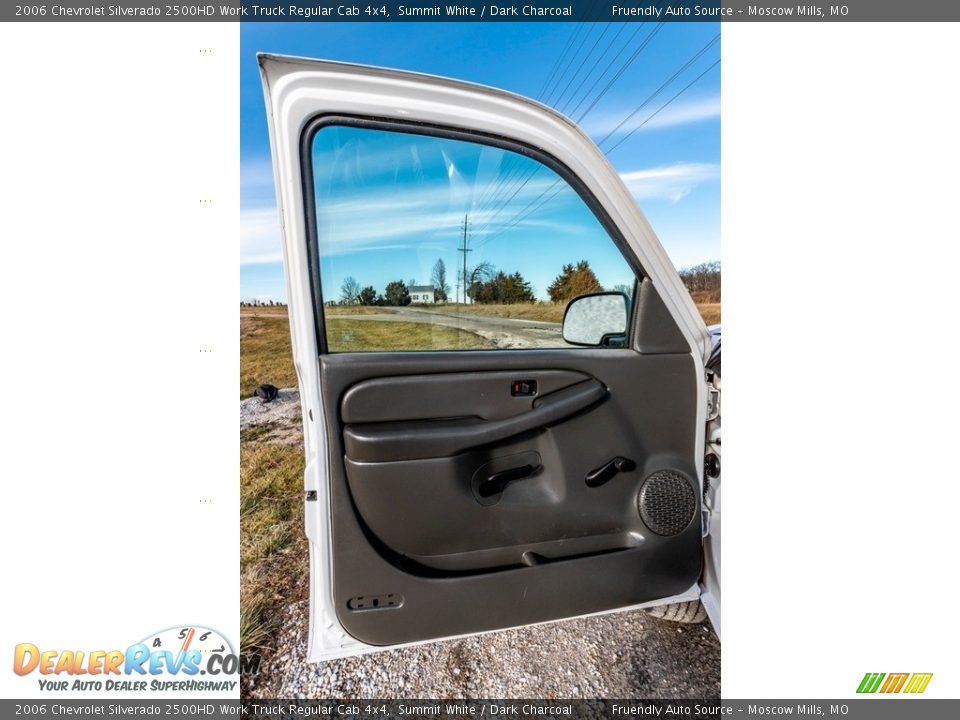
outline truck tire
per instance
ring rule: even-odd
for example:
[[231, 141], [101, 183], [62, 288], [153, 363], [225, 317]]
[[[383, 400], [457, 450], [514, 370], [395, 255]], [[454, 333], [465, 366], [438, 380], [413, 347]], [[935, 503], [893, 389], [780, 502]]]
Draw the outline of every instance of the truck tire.
[[653, 616], [661, 619], [679, 623], [692, 624], [702, 623], [706, 618], [706, 612], [701, 602], [699, 600], [680, 603], [657, 606], [646, 609], [645, 612]]

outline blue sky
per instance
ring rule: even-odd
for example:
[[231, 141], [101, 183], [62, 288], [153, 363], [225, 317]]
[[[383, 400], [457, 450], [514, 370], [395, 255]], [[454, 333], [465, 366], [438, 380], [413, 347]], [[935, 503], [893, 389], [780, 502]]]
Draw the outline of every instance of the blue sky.
[[[666, 23], [651, 36], [655, 24], [532, 23], [308, 24], [241, 24], [241, 299], [285, 299], [263, 96], [254, 55], [261, 50], [421, 71], [487, 84], [545, 101], [572, 116], [599, 142], [719, 33], [718, 23]], [[607, 156], [634, 194], [677, 268], [719, 258], [720, 68], [707, 69], [720, 57], [718, 42], [708, 49], [600, 146], [606, 150], [620, 142]], [[479, 249], [469, 260], [489, 260], [506, 271], [521, 270], [542, 298], [559, 262], [589, 257], [605, 287], [623, 281], [614, 259], [596, 250], [579, 252], [571, 237], [539, 272], [514, 256], [510, 234], [524, 231], [525, 255], [559, 246], [548, 241], [549, 221], [584, 230], [595, 225], [572, 192], [557, 187], [542, 208], [511, 230], [498, 235], [479, 212], [472, 220], [477, 233], [470, 243]], [[429, 268], [438, 256], [444, 258], [453, 285], [455, 226], [445, 220], [446, 228], [427, 237], [422, 234], [403, 251], [393, 237], [394, 253], [349, 251], [338, 239], [357, 236], [356, 229], [333, 223], [321, 272], [327, 299], [337, 295], [342, 276], [350, 274], [382, 291], [387, 279], [429, 281]], [[435, 151], [471, 185], [469, 195], [474, 206], [517, 160], [492, 150], [457, 149], [455, 141], [430, 139], [415, 148], [388, 132], [362, 138], [340, 131], [338, 138], [318, 136], [314, 155], [360, 141], [372, 150]], [[535, 174], [499, 216], [500, 221], [527, 206], [554, 180], [548, 170]], [[318, 189], [318, 200], [348, 201], [357, 167], [337, 176], [336, 191]], [[647, 37], [650, 42], [586, 115], [580, 117]], [[453, 197], [448, 183], [442, 211], [459, 214], [464, 197]], [[650, 115], [706, 70], [702, 78], [650, 120]], [[480, 162], [497, 164], [500, 175], [479, 172]], [[434, 185], [417, 190], [435, 190], [441, 167], [432, 169]], [[646, 125], [626, 137], [626, 133], [645, 120]], [[555, 65], [567, 49], [566, 60]]]

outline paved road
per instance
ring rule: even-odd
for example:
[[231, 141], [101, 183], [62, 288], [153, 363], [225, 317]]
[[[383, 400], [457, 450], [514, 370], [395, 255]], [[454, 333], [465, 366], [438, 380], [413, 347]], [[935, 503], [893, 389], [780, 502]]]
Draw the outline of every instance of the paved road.
[[331, 314], [331, 318], [359, 320], [369, 320], [393, 322], [418, 322], [457, 328], [471, 332], [494, 342], [498, 347], [509, 348], [552, 348], [569, 346], [562, 340], [560, 323], [556, 323], [524, 319], [514, 319], [491, 316], [469, 315], [418, 307], [404, 307], [373, 314]]

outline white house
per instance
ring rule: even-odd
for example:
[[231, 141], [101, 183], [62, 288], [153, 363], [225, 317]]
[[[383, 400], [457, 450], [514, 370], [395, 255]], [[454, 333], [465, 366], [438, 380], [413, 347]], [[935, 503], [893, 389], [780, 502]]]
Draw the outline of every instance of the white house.
[[434, 293], [435, 289], [433, 285], [415, 285], [408, 288], [412, 304], [432, 304], [436, 301]]

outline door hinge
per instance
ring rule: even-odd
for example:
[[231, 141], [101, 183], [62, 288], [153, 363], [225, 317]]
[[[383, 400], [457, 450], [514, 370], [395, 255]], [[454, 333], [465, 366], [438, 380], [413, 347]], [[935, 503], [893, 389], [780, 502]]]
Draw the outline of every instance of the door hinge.
[[715, 420], [720, 414], [720, 393], [719, 389], [708, 383], [707, 390], [707, 422]]

